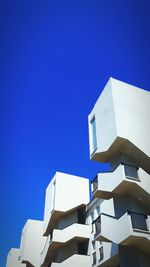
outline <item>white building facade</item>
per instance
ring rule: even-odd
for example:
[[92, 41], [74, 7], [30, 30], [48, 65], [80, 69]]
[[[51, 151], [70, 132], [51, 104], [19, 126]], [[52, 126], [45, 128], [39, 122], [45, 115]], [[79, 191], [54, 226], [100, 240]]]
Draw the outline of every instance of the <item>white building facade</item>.
[[135, 87], [112, 78], [110, 78], [88, 117], [89, 131], [90, 158], [99, 162], [109, 162], [110, 170], [107, 172], [98, 173], [91, 183], [92, 199], [90, 200], [89, 180], [85, 178], [57, 172], [46, 189], [44, 216], [43, 222], [38, 221], [28, 220], [23, 230], [19, 249], [11, 249], [8, 255], [7, 260], [6, 267], [19, 267], [23, 266], [30, 267], [60, 267], [89, 267], [93, 266], [98, 267], [150, 267], [150, 92]]

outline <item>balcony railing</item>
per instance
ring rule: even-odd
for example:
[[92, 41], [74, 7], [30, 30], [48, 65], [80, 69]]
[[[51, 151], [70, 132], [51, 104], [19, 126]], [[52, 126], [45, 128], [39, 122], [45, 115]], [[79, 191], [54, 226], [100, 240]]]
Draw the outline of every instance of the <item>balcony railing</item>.
[[146, 214], [142, 214], [133, 212], [129, 212], [128, 210], [128, 214], [130, 214], [132, 225], [133, 229], [148, 231], [147, 222], [146, 223], [147, 216]]
[[[137, 167], [122, 163], [120, 164], [122, 165], [124, 169], [124, 173], [127, 179], [131, 179], [133, 180], [140, 181], [139, 177], [138, 176], [138, 169]], [[98, 175], [96, 175], [94, 179], [93, 179], [91, 183], [92, 187], [92, 193], [95, 193], [98, 188]], [[101, 172], [102, 174], [106, 173], [106, 175], [110, 173], [112, 173], [116, 171], [114, 170], [110, 171], [107, 171]], [[118, 167], [119, 166], [115, 167], [118, 168]]]
[[[149, 231], [147, 224], [147, 220], [148, 216], [145, 214], [135, 212], [127, 211], [128, 215], [130, 216], [133, 230], [142, 231]], [[121, 216], [122, 218], [122, 214], [119, 218], [116, 218], [113, 216], [103, 213], [101, 213], [93, 223], [95, 226], [95, 231], [94, 238], [98, 238], [96, 237], [101, 234], [101, 215], [104, 215], [108, 217], [115, 218], [117, 221]]]

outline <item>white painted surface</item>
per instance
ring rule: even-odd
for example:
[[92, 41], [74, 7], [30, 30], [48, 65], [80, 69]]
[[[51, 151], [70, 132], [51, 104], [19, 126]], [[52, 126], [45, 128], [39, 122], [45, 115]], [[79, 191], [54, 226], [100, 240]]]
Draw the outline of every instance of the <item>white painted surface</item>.
[[[58, 172], [57, 171], [54, 177], [51, 181], [46, 190], [45, 208], [44, 217], [44, 233], [46, 230], [49, 222], [51, 218], [51, 212], [54, 210], [62, 212], [67, 212], [83, 204], [87, 204], [88, 203], [90, 199], [89, 194], [89, 181], [88, 179], [76, 176]], [[54, 181], [55, 183], [55, 191], [54, 188]]]
[[21, 263], [20, 259], [19, 261], [20, 253], [20, 249], [12, 248], [9, 252], [7, 257], [6, 266], [7, 267], [26, 267], [26, 264]]
[[20, 249], [20, 253], [21, 261], [26, 263], [27, 262], [31, 263], [33, 266], [38, 267], [40, 266], [40, 254], [43, 248], [45, 241], [46, 238], [42, 236], [43, 228], [43, 222], [41, 221], [32, 220], [28, 220], [23, 229], [21, 239]]
[[144, 169], [139, 168], [138, 173], [139, 181], [132, 179], [128, 179], [125, 174], [124, 165], [119, 165], [113, 172], [99, 173], [98, 176], [98, 188], [97, 190], [108, 192], [112, 193], [122, 182], [134, 183], [140, 187], [149, 194], [150, 194], [150, 175], [143, 170]]
[[[117, 80], [112, 78], [111, 77], [102, 92], [88, 118], [89, 124], [89, 132], [90, 154], [93, 158], [92, 151], [92, 146], [91, 127], [90, 122], [94, 115], [96, 122], [97, 144], [97, 149], [94, 153], [94, 155], [100, 153], [108, 151], [108, 150], [116, 139], [117, 137], [122, 138], [128, 140], [146, 154], [150, 157], [150, 117], [150, 94], [149, 92], [128, 84]], [[118, 148], [115, 148], [117, 152]]]
[[88, 239], [90, 238], [90, 234], [91, 230], [89, 225], [86, 225], [74, 223], [74, 224], [71, 225], [62, 230], [54, 229], [53, 232], [53, 236], [51, 241], [50, 236], [47, 238], [44, 247], [44, 249], [41, 254], [41, 263], [42, 265], [44, 261], [47, 254], [48, 249], [50, 248], [51, 244], [57, 242], [55, 243], [60, 243], [60, 246], [62, 243], [62, 246], [66, 243], [72, 240], [73, 239], [78, 239], [82, 240], [84, 239]]
[[110, 217], [107, 216], [102, 214], [101, 217], [101, 233], [100, 235], [105, 238], [109, 240], [107, 241], [113, 242], [117, 244], [121, 244], [124, 241], [129, 237], [131, 236], [142, 237], [147, 239], [150, 240], [150, 216], [148, 216], [147, 223], [148, 228], [149, 232], [145, 232], [141, 230], [137, 231], [133, 230], [131, 220], [130, 214], [126, 213], [118, 219]]
[[79, 224], [75, 223], [62, 230], [55, 229], [53, 232], [53, 242], [56, 242], [65, 243], [72, 239], [76, 237], [80, 237], [82, 239], [89, 239], [90, 237], [90, 226], [88, 225]]
[[70, 266], [75, 267], [79, 266], [86, 267], [91, 267], [90, 260], [90, 256], [82, 255], [75, 254], [73, 255], [64, 261], [60, 263], [52, 263], [51, 267], [72, 267]]

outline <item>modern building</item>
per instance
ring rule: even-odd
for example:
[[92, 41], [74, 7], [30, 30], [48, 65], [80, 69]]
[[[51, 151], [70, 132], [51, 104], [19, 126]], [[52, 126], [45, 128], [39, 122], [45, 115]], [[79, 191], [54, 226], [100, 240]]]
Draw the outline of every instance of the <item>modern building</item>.
[[7, 258], [7, 267], [57, 267], [89, 267], [93, 266], [98, 267], [150, 267], [150, 94], [149, 92], [114, 79], [110, 78], [91, 112], [88, 117], [89, 131], [90, 159], [100, 162], [109, 162], [110, 168], [108, 172], [104, 172], [98, 173], [91, 183], [92, 198], [90, 201], [89, 180], [85, 178], [57, 172], [46, 189], [44, 216], [43, 222], [29, 220], [23, 229], [20, 247], [20, 249], [11, 249]]
[[47, 238], [43, 249], [41, 255], [41, 266], [45, 267], [50, 266], [54, 267], [57, 266], [75, 266], [79, 263], [84, 267], [89, 266], [90, 258], [87, 254], [87, 249], [90, 236], [90, 226], [85, 224], [85, 215], [86, 205], [90, 202], [89, 191], [89, 180], [84, 178], [58, 172], [51, 181], [46, 190], [45, 208], [44, 215], [44, 226], [43, 233]]
[[[146, 267], [150, 266], [150, 94], [149, 92], [111, 78], [110, 79], [96, 103], [88, 118], [89, 124], [89, 132], [90, 154], [91, 159], [101, 162], [110, 162], [110, 172], [98, 173], [92, 183], [93, 202], [88, 209], [88, 215], [93, 217], [94, 236], [91, 240], [96, 248], [96, 243], [100, 242], [98, 248], [93, 249], [93, 264], [97, 266], [115, 266], [128, 267], [132, 266], [139, 267]], [[100, 211], [95, 215], [97, 205]]]
[[40, 254], [44, 246], [46, 238], [44, 237], [43, 236], [43, 221], [31, 220], [27, 220], [27, 221], [22, 231], [21, 237], [20, 248], [18, 249], [11, 249], [7, 257], [7, 261], [6, 266], [9, 267], [32, 267], [32, 266], [36, 267], [40, 267]]

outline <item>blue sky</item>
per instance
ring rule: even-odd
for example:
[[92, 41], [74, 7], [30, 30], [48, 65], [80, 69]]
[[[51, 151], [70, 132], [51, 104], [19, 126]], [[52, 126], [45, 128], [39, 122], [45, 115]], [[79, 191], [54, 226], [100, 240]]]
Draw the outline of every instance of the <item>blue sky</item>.
[[3, 0], [0, 4], [1, 50], [0, 48], [1, 60], [0, 119], [1, 126], [0, 137], [1, 152], [0, 159], [0, 170], [1, 174], [0, 185], [0, 193], [1, 197], [0, 206], [1, 213], [0, 228], [0, 266], [4, 267], [6, 255], [11, 247], [19, 247], [21, 231], [27, 219], [43, 219], [45, 189], [56, 170], [77, 175], [93, 178], [97, 172], [104, 169], [104, 165], [89, 160], [87, 117], [97, 99], [110, 76], [132, 84], [148, 90], [150, 86], [149, 72], [150, 68], [150, 2], [145, 0], [113, 0], [51, 0], [47, 1], [23, 0]]

